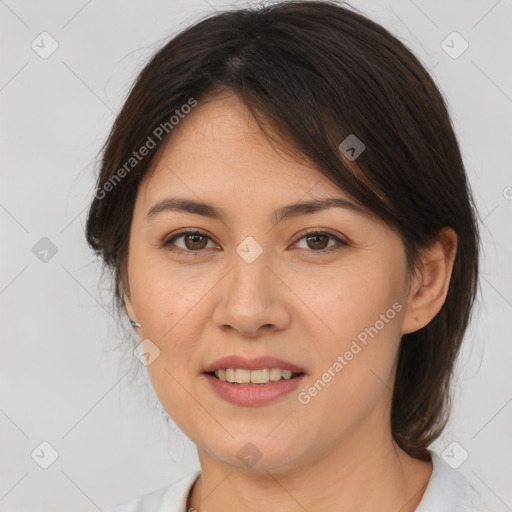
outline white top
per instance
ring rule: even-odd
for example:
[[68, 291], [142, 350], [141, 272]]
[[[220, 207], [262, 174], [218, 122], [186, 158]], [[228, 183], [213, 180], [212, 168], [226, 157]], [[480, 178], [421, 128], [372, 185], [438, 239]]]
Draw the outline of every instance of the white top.
[[[433, 471], [421, 501], [414, 512], [501, 512], [509, 508], [493, 508], [483, 502], [478, 493], [463, 474], [453, 469], [447, 464], [433, 451], [429, 450], [432, 458]], [[199, 469], [188, 474], [183, 478], [168, 486], [143, 495], [122, 504], [105, 512], [187, 512], [186, 505], [189, 492], [200, 474]]]

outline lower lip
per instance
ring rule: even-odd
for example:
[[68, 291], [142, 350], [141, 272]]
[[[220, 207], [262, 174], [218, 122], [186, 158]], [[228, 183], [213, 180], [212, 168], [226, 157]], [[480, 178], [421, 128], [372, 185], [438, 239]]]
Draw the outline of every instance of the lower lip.
[[220, 397], [229, 402], [245, 406], [251, 406], [264, 405], [285, 395], [296, 389], [302, 383], [305, 373], [298, 376], [287, 380], [283, 379], [279, 381], [271, 382], [264, 384], [232, 384], [221, 380], [209, 374], [203, 374], [206, 378], [214, 390]]

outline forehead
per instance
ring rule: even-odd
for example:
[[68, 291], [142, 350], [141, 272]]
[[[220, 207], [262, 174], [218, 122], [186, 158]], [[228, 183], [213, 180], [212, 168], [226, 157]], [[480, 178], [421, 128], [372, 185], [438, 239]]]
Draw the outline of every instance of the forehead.
[[255, 198], [261, 196], [297, 200], [307, 194], [313, 196], [331, 196], [349, 198], [341, 189], [328, 180], [317, 168], [314, 163], [306, 161], [303, 155], [293, 155], [293, 149], [282, 146], [279, 142], [271, 143], [243, 103], [234, 95], [227, 93], [220, 96], [203, 100], [174, 128], [151, 169], [145, 177], [141, 186], [147, 201], [152, 201], [167, 192], [195, 195], [202, 198], [224, 198], [232, 201]]

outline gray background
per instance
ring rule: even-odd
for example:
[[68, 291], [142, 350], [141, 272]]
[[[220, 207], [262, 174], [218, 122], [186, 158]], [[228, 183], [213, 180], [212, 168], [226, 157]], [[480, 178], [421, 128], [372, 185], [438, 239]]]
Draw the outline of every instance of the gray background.
[[[98, 152], [131, 84], [144, 62], [168, 37], [213, 10], [228, 6], [247, 6], [248, 2], [154, 0], [120, 1], [79, 0], [39, 2], [0, 0], [1, 74], [0, 78], [2, 183], [0, 191], [1, 252], [0, 305], [2, 336], [0, 423], [2, 429], [0, 467], [0, 511], [101, 511], [132, 497], [172, 483], [187, 471], [199, 467], [193, 444], [165, 420], [148, 382], [145, 368], [119, 346], [128, 343], [134, 348], [137, 340], [128, 328], [126, 336], [110, 312], [108, 281], [101, 281], [100, 266], [86, 246], [83, 233], [87, 207], [92, 197]], [[480, 491], [496, 503], [502, 501], [512, 508], [512, 414], [511, 343], [512, 289], [511, 285], [512, 143], [511, 0], [450, 1], [405, 0], [401, 1], [352, 1], [356, 7], [400, 37], [432, 71], [449, 104], [482, 221], [480, 226], [484, 247], [481, 280], [481, 293], [457, 368], [455, 401], [451, 420], [442, 439], [433, 446], [439, 454], [454, 441], [470, 454], [460, 469]], [[42, 469], [30, 455], [45, 440], [58, 452], [58, 459], [47, 469]], [[470, 44], [457, 59], [448, 55], [440, 44], [455, 30]], [[44, 59], [30, 46], [34, 42], [48, 51], [51, 39], [40, 40], [45, 30], [59, 43], [56, 52]], [[58, 249], [55, 255], [39, 253], [44, 236]], [[454, 40], [452, 52], [461, 50], [461, 41]], [[39, 449], [40, 461], [51, 452]]]

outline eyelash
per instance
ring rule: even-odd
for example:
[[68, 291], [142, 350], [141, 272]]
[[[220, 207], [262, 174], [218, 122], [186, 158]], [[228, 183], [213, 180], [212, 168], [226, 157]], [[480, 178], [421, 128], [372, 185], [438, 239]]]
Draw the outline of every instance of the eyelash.
[[[195, 257], [199, 256], [201, 252], [205, 251], [207, 249], [200, 249], [195, 251], [191, 250], [186, 250], [171, 247], [173, 241], [181, 237], [188, 235], [199, 235], [211, 239], [206, 233], [199, 231], [183, 231], [174, 235], [170, 238], [162, 242], [162, 247], [180, 256]], [[323, 231], [311, 231], [307, 232], [297, 239], [296, 243], [305, 238], [317, 235], [327, 236], [335, 240], [340, 245], [337, 247], [332, 247], [328, 249], [316, 250], [310, 250], [306, 252], [320, 253], [320, 255], [326, 255], [337, 251], [349, 245], [347, 242], [329, 232]]]

